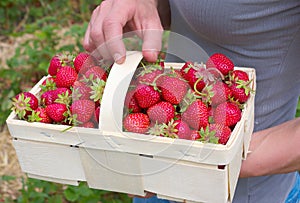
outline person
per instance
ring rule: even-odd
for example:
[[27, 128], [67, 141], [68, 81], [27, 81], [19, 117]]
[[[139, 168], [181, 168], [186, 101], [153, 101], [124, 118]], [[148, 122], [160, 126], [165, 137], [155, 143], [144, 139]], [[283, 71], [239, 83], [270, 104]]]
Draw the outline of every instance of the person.
[[[237, 203], [294, 202], [300, 202], [299, 176], [297, 171], [300, 171], [300, 118], [295, 118], [295, 113], [300, 92], [300, 65], [299, 61], [300, 47], [300, 0], [280, 0], [276, 1], [270, 0], [235, 0], [231, 1], [213, 0], [191, 0], [187, 1], [179, 0], [105, 0], [94, 10], [85, 35], [83, 45], [87, 51], [97, 53], [99, 57], [106, 58], [112, 57], [117, 63], [123, 63], [125, 59], [125, 47], [121, 39], [122, 34], [128, 31], [135, 31], [143, 40], [142, 50], [144, 58], [149, 61], [155, 61], [161, 48], [161, 33], [168, 28], [173, 32], [185, 36], [199, 45], [210, 55], [216, 52], [224, 53], [238, 66], [255, 68], [257, 77], [257, 87], [255, 101], [255, 109], [254, 132], [251, 138], [250, 148], [251, 152], [243, 162], [233, 202]], [[147, 198], [134, 198], [134, 202], [169, 202], [155, 197]], [[170, 36], [168, 44], [170, 51], [177, 49], [176, 40]], [[166, 60], [173, 60], [172, 56], [167, 56]], [[103, 46], [108, 40], [113, 42]], [[288, 199], [288, 194], [293, 194]], [[153, 33], [153, 29], [159, 31]]]

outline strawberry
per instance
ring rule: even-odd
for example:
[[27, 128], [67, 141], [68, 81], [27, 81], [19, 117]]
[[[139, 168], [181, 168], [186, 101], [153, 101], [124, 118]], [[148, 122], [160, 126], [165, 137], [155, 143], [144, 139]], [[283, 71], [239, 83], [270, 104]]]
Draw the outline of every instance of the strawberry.
[[76, 70], [72, 67], [68, 66], [63, 66], [65, 67], [60, 68], [58, 72], [57, 71], [56, 79], [56, 83], [57, 87], [61, 87], [70, 88], [74, 83], [77, 79], [78, 74], [77, 74]]
[[175, 122], [174, 120], [175, 129], [177, 129], [177, 132], [178, 138], [183, 139], [185, 139], [192, 140], [191, 133], [192, 133], [190, 128], [188, 124], [185, 121], [181, 120], [176, 120]]
[[75, 81], [73, 85], [73, 91], [72, 96], [73, 100], [79, 100], [79, 99], [83, 100], [90, 99], [91, 93], [92, 90], [90, 86], [83, 82], [79, 81]]
[[17, 94], [12, 100], [12, 109], [20, 119], [26, 119], [28, 115], [30, 115], [32, 111], [38, 108], [39, 102], [36, 96], [29, 92], [24, 92]]
[[230, 74], [229, 79], [229, 81], [226, 81], [226, 82], [230, 88], [231, 89], [233, 98], [239, 102], [240, 103], [244, 103], [248, 100], [250, 96], [250, 92], [252, 92], [252, 90], [249, 85], [251, 81], [249, 79], [248, 75], [245, 71], [239, 70], [235, 70]]
[[131, 113], [133, 114], [129, 114], [124, 118], [123, 123], [123, 124], [125, 131], [139, 133], [146, 133], [148, 130], [150, 125], [150, 121], [148, 115], [143, 113]]
[[218, 138], [218, 143], [221, 144], [225, 145], [230, 137], [231, 133], [231, 129], [227, 126], [222, 124], [217, 123], [215, 124], [210, 124], [209, 129], [209, 130], [214, 132], [215, 133], [214, 136]]
[[97, 79], [92, 80], [92, 84], [90, 86], [91, 90], [90, 95], [91, 93], [90, 99], [94, 101], [95, 102], [100, 104], [101, 102], [104, 91], [105, 86], [106, 84], [105, 80], [99, 78], [95, 78]]
[[59, 53], [51, 58], [50, 63], [48, 69], [48, 71], [49, 75], [54, 76], [57, 74], [58, 70], [62, 68], [64, 66], [71, 65], [71, 63], [73, 60], [73, 55], [72, 55], [68, 53]]
[[[190, 86], [193, 90], [196, 89], [200, 92], [205, 87], [205, 83], [203, 77], [204, 67], [200, 66], [197, 66], [191, 62], [186, 62], [182, 68], [181, 67], [180, 72], [183, 78], [188, 81], [188, 82]], [[196, 82], [197, 82], [196, 87], [194, 87]]]
[[95, 128], [96, 127], [94, 123], [90, 121], [87, 122], [79, 125], [78, 124], [79, 127], [90, 128]]
[[140, 83], [152, 83], [158, 75], [162, 74], [164, 72], [164, 68], [163, 64], [150, 64], [148, 65], [143, 65], [143, 70], [141, 70], [137, 76], [137, 81]]
[[68, 110], [66, 105], [64, 104], [58, 103], [54, 103], [47, 106], [46, 107], [46, 112], [49, 117], [55, 122], [59, 123], [64, 121], [67, 117], [66, 115]]
[[165, 136], [164, 134], [165, 130], [165, 126], [163, 124], [153, 123], [154, 122], [150, 123], [150, 127], [148, 132], [150, 135], [159, 136]]
[[140, 84], [136, 87], [134, 96], [138, 104], [141, 108], [147, 108], [157, 103], [161, 100], [160, 98], [160, 94], [155, 90], [153, 86], [142, 84]]
[[248, 100], [250, 96], [250, 92], [249, 91], [251, 90], [248, 90], [249, 88], [242, 85], [236, 84], [238, 83], [234, 83], [230, 85], [230, 89], [232, 93], [232, 95], [236, 101], [238, 101], [240, 103], [244, 103]]
[[41, 90], [42, 93], [47, 91], [49, 90], [53, 90], [57, 88], [56, 85], [55, 78], [51, 76], [51, 77], [46, 78], [40, 86]]
[[197, 130], [191, 130], [190, 139], [193, 140], [199, 140], [201, 137], [200, 132]]
[[211, 98], [211, 105], [213, 106], [217, 106], [217, 105], [226, 101], [232, 96], [232, 92], [228, 85], [220, 81], [218, 81], [212, 86], [212, 90], [211, 90], [213, 94]]
[[67, 100], [71, 98], [68, 97], [71, 95], [71, 90], [67, 88], [61, 87], [63, 88], [58, 88], [54, 90], [49, 90], [45, 92], [41, 95], [41, 104], [46, 106], [55, 103], [59, 103], [56, 100], [61, 97], [66, 97]]
[[183, 113], [182, 116], [182, 120], [183, 120], [188, 123], [191, 128], [198, 130], [202, 127], [206, 127], [208, 125], [208, 121], [209, 115], [208, 108], [200, 99], [196, 99], [195, 101], [191, 103]]
[[85, 123], [91, 120], [92, 116], [94, 115], [95, 109], [95, 104], [93, 101], [89, 100], [77, 100], [72, 103], [70, 108], [71, 112], [71, 113], [75, 118], [75, 123], [79, 122], [79, 124]]
[[96, 65], [96, 59], [91, 55], [85, 52], [80, 52], [74, 59], [74, 67], [78, 74], [79, 73], [84, 74], [88, 69]]
[[216, 53], [212, 55], [211, 55], [207, 61], [206, 63], [206, 67], [207, 69], [211, 69], [215, 68], [221, 72], [224, 76], [227, 76], [229, 73], [230, 72], [234, 70], [234, 65], [233, 63], [228, 57], [221, 53]]
[[217, 123], [229, 126], [229, 127], [233, 127], [241, 118], [241, 111], [238, 106], [237, 104], [230, 102], [226, 102], [219, 104], [216, 108], [213, 116], [215, 123]]
[[28, 121], [33, 122], [51, 123], [52, 123], [52, 120], [48, 115], [45, 108], [41, 107], [36, 108], [38, 109], [33, 110], [31, 115], [28, 116]]
[[100, 110], [100, 106], [97, 106], [95, 110], [94, 117], [95, 117], [94, 120], [95, 120], [97, 124], [99, 124]]
[[170, 102], [171, 104], [175, 104], [175, 105], [180, 103], [184, 97], [186, 95], [188, 86], [186, 82], [184, 80], [177, 77], [173, 77], [168, 75], [162, 75], [157, 81], [157, 86], [161, 91], [162, 98], [166, 101]]
[[245, 71], [241, 70], [234, 70], [230, 73], [229, 77], [230, 75], [230, 80], [235, 82], [239, 80], [245, 81], [245, 82], [249, 81], [249, 77], [247, 73]]
[[165, 123], [169, 122], [172, 118], [174, 118], [175, 113], [175, 109], [174, 107], [171, 103], [164, 101], [160, 101], [162, 102], [157, 103], [152, 106], [148, 108], [147, 113], [151, 121], [156, 122], [159, 124], [161, 123]]
[[94, 66], [90, 68], [84, 73], [86, 74], [84, 74], [86, 78], [90, 78], [91, 80], [95, 80], [97, 78], [102, 79], [100, 80], [106, 81], [108, 76], [108, 75], [105, 69], [99, 66]]
[[134, 98], [135, 91], [133, 90], [131, 90], [127, 92], [125, 99], [124, 105], [125, 107], [128, 111], [128, 112], [132, 113], [136, 113], [141, 112], [141, 109], [135, 97]]

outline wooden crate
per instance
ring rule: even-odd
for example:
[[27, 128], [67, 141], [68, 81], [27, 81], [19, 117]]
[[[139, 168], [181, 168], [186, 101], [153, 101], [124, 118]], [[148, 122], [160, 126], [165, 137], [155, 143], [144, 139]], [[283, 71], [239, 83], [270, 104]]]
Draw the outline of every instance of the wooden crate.
[[[101, 112], [99, 129], [100, 133], [98, 136], [92, 135], [83, 136], [85, 140], [81, 145], [80, 149], [87, 182], [91, 188], [95, 188], [128, 193], [138, 195], [143, 195], [145, 191], [156, 193], [160, 197], [173, 200], [192, 202], [231, 202], [234, 195], [242, 160], [246, 157], [253, 129], [254, 115], [254, 94], [252, 94], [243, 111], [242, 119], [236, 126], [227, 144], [225, 145], [219, 145], [187, 140], [166, 138], [126, 132], [122, 131], [123, 106], [126, 93], [132, 77], [142, 57], [141, 52], [130, 52], [127, 56], [125, 63], [121, 65], [114, 64], [107, 81], [101, 105]], [[252, 80], [253, 78], [252, 88], [255, 89], [255, 70], [250, 68], [242, 68], [236, 67], [236, 69], [246, 70]], [[165, 67], [181, 68], [183, 64], [173, 63], [166, 63]], [[225, 169], [219, 169], [218, 165], [224, 165]]]

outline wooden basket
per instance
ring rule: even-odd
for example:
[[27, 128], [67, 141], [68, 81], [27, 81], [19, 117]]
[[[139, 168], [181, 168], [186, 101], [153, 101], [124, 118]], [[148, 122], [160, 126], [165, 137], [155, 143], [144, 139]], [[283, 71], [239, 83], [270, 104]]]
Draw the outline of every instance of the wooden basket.
[[[18, 120], [13, 112], [9, 117], [7, 122], [11, 135], [14, 139], [14, 144], [23, 171], [37, 178], [64, 183], [75, 184], [79, 181], [87, 181], [89, 187], [93, 188], [144, 196], [145, 191], [156, 193], [159, 197], [177, 201], [196, 202], [232, 202], [238, 178], [242, 160], [246, 158], [254, 123], [254, 96], [252, 92], [243, 110], [242, 117], [235, 127], [229, 140], [226, 145], [213, 144], [187, 140], [153, 136], [122, 131], [123, 110], [126, 93], [134, 73], [142, 58], [141, 52], [128, 52], [125, 63], [121, 65], [114, 64], [108, 77], [101, 104], [99, 129], [91, 129], [75, 127], [65, 133], [60, 132], [67, 127], [49, 124], [31, 123]], [[234, 68], [246, 71], [252, 81], [251, 88], [255, 90], [255, 69], [236, 67]], [[178, 63], [165, 63], [165, 68], [173, 67], [179, 69], [184, 64]], [[36, 94], [39, 90], [38, 83], [31, 91]], [[220, 165], [225, 166], [224, 169], [219, 169]]]

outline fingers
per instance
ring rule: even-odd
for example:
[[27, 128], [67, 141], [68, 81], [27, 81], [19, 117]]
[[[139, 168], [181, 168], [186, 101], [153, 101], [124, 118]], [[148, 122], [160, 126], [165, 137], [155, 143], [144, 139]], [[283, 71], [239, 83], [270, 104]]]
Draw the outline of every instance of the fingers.
[[143, 55], [146, 60], [150, 62], [154, 62], [157, 60], [159, 52], [160, 52], [162, 44], [162, 30], [158, 29], [154, 30], [150, 30], [148, 29], [143, 32], [143, 45], [142, 47]]
[[87, 51], [92, 53], [93, 56], [99, 59], [113, 59], [118, 63], [123, 63], [126, 56], [126, 49], [123, 40], [123, 31], [129, 24], [132, 31], [135, 31], [142, 38], [143, 42], [142, 49], [145, 59], [153, 62], [157, 60], [158, 53], [161, 49], [162, 37], [162, 28], [158, 14], [155, 5], [151, 5], [153, 9], [149, 10], [149, 1], [138, 1], [139, 3], [135, 0], [122, 1], [114, 0], [106, 0], [101, 3], [93, 12], [92, 16], [84, 37], [83, 46]]

